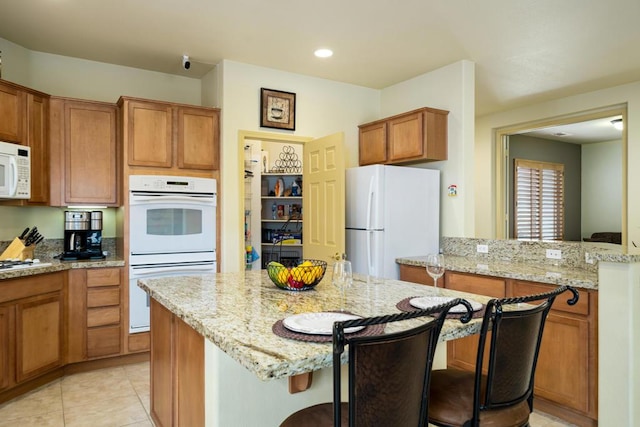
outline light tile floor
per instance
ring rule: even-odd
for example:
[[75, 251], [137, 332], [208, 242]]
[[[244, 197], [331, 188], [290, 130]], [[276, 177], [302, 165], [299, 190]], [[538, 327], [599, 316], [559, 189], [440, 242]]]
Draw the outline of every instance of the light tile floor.
[[[0, 427], [154, 427], [149, 415], [150, 405], [149, 362], [140, 363], [76, 374], [59, 379], [22, 396], [0, 405]], [[563, 427], [571, 425], [540, 413], [533, 413], [529, 424], [533, 427]]]

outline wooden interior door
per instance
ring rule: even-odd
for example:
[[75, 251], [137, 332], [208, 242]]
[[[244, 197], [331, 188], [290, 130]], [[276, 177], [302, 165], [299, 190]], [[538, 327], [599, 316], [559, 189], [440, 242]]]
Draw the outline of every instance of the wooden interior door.
[[308, 142], [304, 144], [303, 179], [303, 258], [331, 261], [337, 253], [341, 254], [345, 252], [345, 171], [343, 133], [338, 133]]

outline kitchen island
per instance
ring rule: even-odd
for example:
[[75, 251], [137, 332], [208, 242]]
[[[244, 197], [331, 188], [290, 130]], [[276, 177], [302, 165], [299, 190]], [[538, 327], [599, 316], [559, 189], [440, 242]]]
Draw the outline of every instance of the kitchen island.
[[[313, 291], [291, 292], [277, 289], [263, 270], [246, 272], [140, 280], [139, 284], [152, 298], [151, 413], [157, 426], [177, 425], [238, 426], [277, 425], [292, 412], [312, 404], [331, 400], [332, 381], [331, 372], [332, 352], [331, 343], [311, 343], [276, 336], [271, 329], [274, 323], [290, 315], [304, 312], [331, 311], [340, 308], [339, 291], [331, 286], [329, 272]], [[396, 304], [407, 297], [433, 295], [463, 296], [484, 303], [488, 298], [449, 290], [437, 289], [395, 280], [370, 279], [356, 274], [353, 287], [347, 291], [347, 311], [363, 316], [383, 315], [398, 312]], [[466, 325], [453, 318], [446, 321], [441, 333], [440, 341], [451, 340], [479, 332], [481, 319], [475, 319]], [[307, 381], [307, 372], [313, 372], [312, 385], [300, 385], [299, 380]], [[440, 367], [444, 366], [443, 346], [439, 346]], [[400, 327], [415, 326], [417, 319]], [[388, 325], [387, 332], [401, 326]]]

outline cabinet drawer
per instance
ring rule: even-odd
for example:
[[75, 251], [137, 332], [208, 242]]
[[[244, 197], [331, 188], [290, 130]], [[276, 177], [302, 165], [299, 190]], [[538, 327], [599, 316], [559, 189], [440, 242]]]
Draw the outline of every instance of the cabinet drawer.
[[122, 269], [118, 268], [98, 268], [96, 269], [88, 269], [86, 273], [87, 275], [87, 287], [115, 286], [120, 285], [121, 281], [120, 273]]
[[120, 306], [113, 306], [111, 307], [91, 308], [87, 310], [87, 327], [93, 327], [106, 325], [119, 324], [120, 320]]
[[445, 273], [445, 287], [459, 291], [477, 294], [497, 298], [503, 298], [506, 294], [506, 287], [505, 280], [497, 278], [458, 273]]
[[119, 326], [113, 326], [111, 327], [95, 328], [87, 330], [87, 355], [89, 358], [118, 354], [121, 352], [121, 330]]
[[87, 307], [89, 308], [109, 306], [119, 305], [120, 301], [120, 289], [115, 287], [111, 287], [109, 288], [100, 288], [88, 289], [87, 294]]
[[[589, 297], [589, 293], [585, 290], [581, 289], [577, 289], [580, 296], [578, 302], [572, 306], [569, 305], [565, 302], [573, 295], [569, 292], [565, 292], [557, 297], [552, 307], [552, 311], [559, 311], [583, 315], [589, 315], [590, 308]], [[524, 281], [512, 280], [512, 292], [513, 296], [521, 296], [542, 293], [551, 291], [557, 288], [557, 286]]]

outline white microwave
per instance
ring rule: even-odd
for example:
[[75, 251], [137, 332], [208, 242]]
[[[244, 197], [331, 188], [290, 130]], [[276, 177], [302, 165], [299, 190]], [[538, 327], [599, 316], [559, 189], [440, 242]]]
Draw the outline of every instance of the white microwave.
[[6, 142], [0, 142], [0, 199], [30, 199], [30, 171], [31, 167], [30, 156], [30, 147]]

